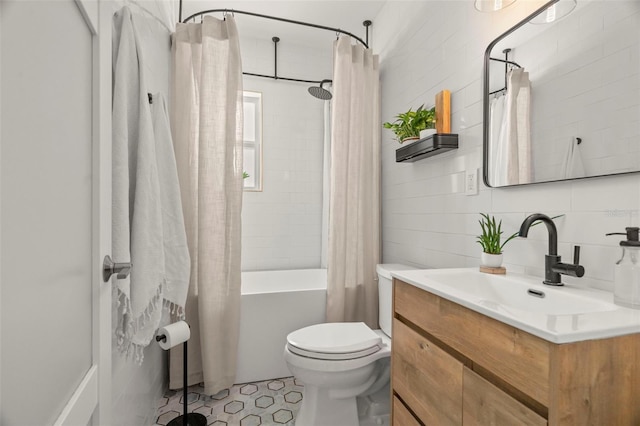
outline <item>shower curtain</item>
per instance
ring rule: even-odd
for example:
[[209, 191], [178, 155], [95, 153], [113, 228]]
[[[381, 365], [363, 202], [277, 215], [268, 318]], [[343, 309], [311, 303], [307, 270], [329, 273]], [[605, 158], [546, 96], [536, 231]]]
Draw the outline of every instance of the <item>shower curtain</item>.
[[[521, 68], [509, 70], [507, 77], [507, 89], [502, 106], [500, 100], [494, 101], [492, 105], [496, 110], [492, 111], [492, 118], [497, 109], [502, 109], [502, 116], [499, 127], [494, 126], [492, 121], [490, 140], [494, 144], [495, 152], [490, 156], [495, 159], [493, 167], [499, 167], [492, 172], [496, 177], [495, 186], [529, 183], [533, 177], [530, 132], [530, 123], [531, 85], [528, 72]], [[495, 132], [499, 132], [496, 138]]]
[[[232, 385], [235, 379], [240, 308], [240, 264], [242, 185], [242, 76], [239, 41], [235, 22], [232, 16], [227, 16], [224, 21], [206, 16], [201, 24], [178, 24], [174, 36], [172, 51], [173, 66], [172, 97], [172, 127], [191, 262], [191, 278], [186, 307], [186, 319], [190, 327], [188, 384], [203, 383], [205, 393], [212, 395]], [[170, 388], [174, 389], [183, 387], [182, 370], [182, 347], [176, 347], [170, 352]]]
[[331, 155], [327, 307], [327, 320], [332, 322], [347, 321], [361, 321], [373, 328], [378, 328], [378, 314], [376, 265], [380, 260], [380, 138], [381, 131], [378, 57], [360, 45], [352, 45], [349, 37], [341, 36], [334, 46], [333, 97]]
[[331, 100], [324, 100], [324, 106], [323, 129], [324, 133], [323, 140], [323, 179], [322, 202], [321, 244], [321, 258], [320, 267], [326, 270], [328, 263], [328, 246], [329, 224], [329, 203], [331, 163], [330, 159], [331, 151]]
[[506, 160], [504, 150], [500, 144], [500, 130], [502, 126], [505, 101], [505, 97], [502, 93], [490, 100], [490, 117], [489, 121], [490, 125], [489, 134], [489, 171], [488, 169], [489, 181], [492, 186], [496, 186], [505, 185], [507, 167], [505, 166]]

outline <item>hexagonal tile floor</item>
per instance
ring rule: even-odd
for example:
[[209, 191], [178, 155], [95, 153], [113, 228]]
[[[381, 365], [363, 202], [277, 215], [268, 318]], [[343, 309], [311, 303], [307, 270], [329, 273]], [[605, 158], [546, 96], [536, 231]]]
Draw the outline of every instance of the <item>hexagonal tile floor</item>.
[[[301, 404], [303, 388], [302, 384], [289, 377], [251, 383], [238, 384], [213, 396], [204, 395], [202, 385], [188, 387], [188, 411], [201, 413], [207, 417], [207, 424], [216, 426], [285, 425], [293, 426], [296, 416]], [[165, 425], [172, 419], [182, 413], [182, 390], [176, 391], [167, 391], [159, 401], [156, 416], [156, 426]]]

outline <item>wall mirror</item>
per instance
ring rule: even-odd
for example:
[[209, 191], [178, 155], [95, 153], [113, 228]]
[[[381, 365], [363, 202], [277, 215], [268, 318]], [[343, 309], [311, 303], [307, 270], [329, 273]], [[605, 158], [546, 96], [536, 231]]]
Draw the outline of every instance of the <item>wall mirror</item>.
[[483, 176], [486, 186], [499, 187], [636, 172], [640, 171], [640, 0], [605, 1], [599, 0], [553, 0], [492, 42], [485, 51], [484, 74], [484, 150]]

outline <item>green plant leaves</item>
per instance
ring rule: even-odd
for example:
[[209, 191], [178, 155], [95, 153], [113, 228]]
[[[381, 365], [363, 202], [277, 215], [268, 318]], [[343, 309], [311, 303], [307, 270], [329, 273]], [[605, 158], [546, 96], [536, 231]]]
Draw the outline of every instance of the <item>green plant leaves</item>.
[[479, 221], [482, 231], [481, 235], [477, 236], [477, 241], [482, 247], [484, 252], [490, 254], [501, 254], [505, 245], [514, 238], [518, 236], [517, 232], [511, 235], [502, 243], [501, 239], [503, 232], [501, 227], [502, 223], [501, 219], [497, 224], [495, 219], [496, 218], [485, 213], [480, 213], [483, 219]]
[[[477, 236], [477, 241], [482, 247], [484, 252], [490, 254], [501, 254], [504, 247], [511, 240], [519, 236], [519, 232], [513, 233], [502, 242], [501, 239], [503, 232], [501, 226], [501, 219], [496, 225], [496, 218], [485, 213], [480, 213], [483, 219], [479, 221], [482, 231], [481, 235]], [[552, 220], [565, 215], [563, 214], [551, 217]], [[541, 223], [541, 221], [536, 221], [531, 226], [535, 226]]]
[[423, 103], [415, 112], [411, 109], [406, 112], [398, 114], [394, 122], [386, 122], [382, 124], [384, 128], [393, 130], [398, 141], [400, 141], [409, 137], [419, 137], [420, 131], [429, 128], [435, 128], [435, 107], [426, 110]]

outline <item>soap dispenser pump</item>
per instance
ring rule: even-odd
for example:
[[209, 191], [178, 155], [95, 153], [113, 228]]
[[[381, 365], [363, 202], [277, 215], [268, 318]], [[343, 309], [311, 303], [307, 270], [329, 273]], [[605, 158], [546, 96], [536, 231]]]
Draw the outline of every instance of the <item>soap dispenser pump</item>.
[[608, 233], [607, 236], [614, 235], [625, 235], [627, 239], [620, 242], [622, 249], [622, 256], [615, 266], [614, 273], [614, 302], [619, 305], [636, 309], [640, 309], [640, 249], [639, 232], [640, 228], [636, 227], [626, 227], [626, 233]]

